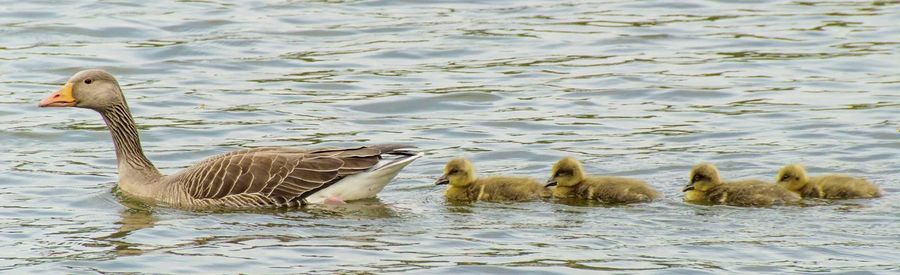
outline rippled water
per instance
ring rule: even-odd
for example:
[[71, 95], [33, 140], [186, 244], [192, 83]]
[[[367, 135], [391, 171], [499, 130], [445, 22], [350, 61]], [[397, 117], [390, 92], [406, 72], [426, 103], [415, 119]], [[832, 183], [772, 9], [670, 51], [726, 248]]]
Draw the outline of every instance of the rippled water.
[[[598, 3], [575, 1], [472, 1], [423, 2], [417, 1], [276, 1], [234, 4], [223, 1], [160, 1], [153, 3], [74, 1], [0, 1], [0, 242], [0, 270], [18, 273], [144, 272], [177, 273], [306, 273], [367, 272], [461, 273], [617, 271], [663, 273], [900, 271], [900, 120], [900, 1], [758, 1], [621, 1]], [[115, 165], [110, 137], [98, 115], [85, 109], [37, 109], [36, 102], [59, 87], [73, 72], [98, 66], [117, 74], [141, 129], [145, 149], [157, 166], [170, 173], [212, 154], [246, 147], [351, 145], [361, 143], [410, 142], [427, 150], [428, 155], [409, 166], [377, 199], [336, 207], [313, 207], [301, 210], [198, 213], [142, 205], [114, 195]], [[583, 159], [591, 172], [639, 177], [661, 189], [666, 198], [650, 204], [620, 206], [535, 203], [454, 205], [443, 201], [443, 188], [430, 185], [449, 157], [470, 156], [483, 174], [514, 173], [546, 178], [551, 164], [565, 154]], [[679, 197], [690, 166], [699, 161], [716, 162], [726, 177], [773, 178], [775, 170], [786, 162], [804, 162], [813, 173], [842, 172], [863, 175], [886, 190], [886, 198], [865, 201], [811, 202], [808, 207], [745, 208], [687, 205]]]

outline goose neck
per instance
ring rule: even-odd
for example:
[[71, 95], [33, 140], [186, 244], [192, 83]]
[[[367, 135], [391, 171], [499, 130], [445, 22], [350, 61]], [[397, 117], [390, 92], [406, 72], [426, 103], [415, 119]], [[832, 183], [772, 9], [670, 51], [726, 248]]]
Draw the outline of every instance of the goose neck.
[[118, 104], [104, 110], [101, 114], [111, 134], [115, 149], [120, 177], [143, 175], [145, 177], [159, 177], [160, 173], [144, 154], [141, 145], [137, 128], [130, 113], [126, 105], [122, 104]]

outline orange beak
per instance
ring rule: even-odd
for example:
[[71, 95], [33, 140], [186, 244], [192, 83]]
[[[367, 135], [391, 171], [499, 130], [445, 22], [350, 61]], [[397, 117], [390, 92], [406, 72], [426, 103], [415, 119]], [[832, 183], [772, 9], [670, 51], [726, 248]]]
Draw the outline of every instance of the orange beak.
[[70, 107], [75, 106], [75, 99], [72, 94], [73, 88], [73, 83], [66, 83], [61, 89], [40, 101], [39, 107]]

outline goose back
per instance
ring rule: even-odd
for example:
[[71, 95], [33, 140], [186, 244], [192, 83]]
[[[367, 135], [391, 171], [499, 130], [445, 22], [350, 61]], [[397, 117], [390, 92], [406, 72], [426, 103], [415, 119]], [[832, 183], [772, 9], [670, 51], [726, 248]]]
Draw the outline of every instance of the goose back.
[[575, 196], [584, 199], [595, 199], [603, 202], [612, 203], [624, 203], [647, 202], [659, 197], [659, 193], [647, 184], [640, 180], [622, 177], [604, 176], [592, 176], [586, 177], [583, 182], [576, 187]]
[[349, 176], [365, 172], [376, 166], [382, 159], [382, 154], [391, 154], [396, 147], [371, 146], [364, 147], [336, 149], [303, 150], [287, 148], [260, 148], [239, 150], [212, 157], [165, 179], [168, 193], [157, 196], [167, 203], [198, 207], [217, 207], [236, 208], [259, 207], [291, 207], [305, 204], [305, 198], [318, 191], [328, 187]]
[[877, 186], [869, 182], [864, 179], [845, 175], [833, 174], [809, 177], [809, 182], [798, 191], [802, 197], [820, 198], [827, 199], [844, 199], [867, 198], [873, 198], [880, 197], [882, 192]]
[[740, 206], [767, 206], [783, 204], [799, 201], [800, 197], [796, 194], [780, 186], [767, 182], [759, 180], [740, 180], [720, 184], [712, 188], [706, 193], [706, 197], [709, 202]]
[[448, 198], [458, 200], [503, 201], [525, 201], [539, 199], [546, 194], [544, 186], [534, 179], [529, 177], [505, 176], [487, 176], [489, 177], [480, 178], [470, 185], [463, 191], [452, 197], [448, 191]]

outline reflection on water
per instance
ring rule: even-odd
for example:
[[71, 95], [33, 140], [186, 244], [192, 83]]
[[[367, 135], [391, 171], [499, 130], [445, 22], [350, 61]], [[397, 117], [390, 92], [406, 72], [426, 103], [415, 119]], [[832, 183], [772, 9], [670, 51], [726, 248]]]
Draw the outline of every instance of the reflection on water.
[[395, 218], [401, 216], [391, 206], [383, 203], [378, 198], [370, 199], [355, 201], [351, 203], [339, 205], [311, 205], [301, 210], [304, 212], [313, 216], [310, 218], [337, 218], [360, 219], [372, 219]]
[[114, 247], [114, 252], [119, 256], [128, 256], [139, 255], [144, 252], [139, 248], [140, 244], [130, 243], [123, 240], [131, 233], [139, 230], [152, 227], [157, 220], [147, 211], [131, 209], [127, 209], [121, 212], [121, 221], [117, 223], [120, 227], [114, 233], [94, 239], [99, 242], [107, 242]]
[[[578, 272], [749, 273], [895, 271], [900, 237], [900, 182], [899, 95], [900, 3], [893, 1], [817, 2], [770, 1], [765, 3], [645, 1], [641, 2], [479, 1], [436, 3], [385, 0], [228, 3], [209, 1], [125, 3], [78, 1], [55, 3], [20, 1], [0, 4], [0, 157], [0, 257], [0, 270], [15, 273], [151, 272], [158, 273], [358, 273], [375, 272], [446, 273]], [[37, 109], [35, 103], [80, 69], [102, 67], [118, 76], [139, 126], [146, 153], [166, 172], [173, 172], [210, 155], [241, 148], [267, 146], [337, 146], [384, 142], [413, 143], [428, 154], [411, 165], [374, 200], [296, 210], [192, 212], [140, 204], [110, 191], [117, 177], [110, 137], [97, 113], [76, 109]], [[622, 206], [588, 202], [542, 201], [523, 203], [451, 203], [443, 200], [443, 187], [431, 185], [448, 158], [465, 155], [478, 164], [480, 174], [505, 173], [545, 178], [551, 165], [564, 154], [582, 159], [590, 173], [639, 177], [661, 190], [665, 198], [652, 203]], [[787, 162], [803, 162], [813, 174], [837, 171], [865, 176], [885, 189], [887, 196], [879, 200], [807, 201], [802, 205], [752, 208], [683, 204], [680, 190], [692, 165], [702, 160], [717, 163], [724, 177], [772, 179], [777, 169]]]

